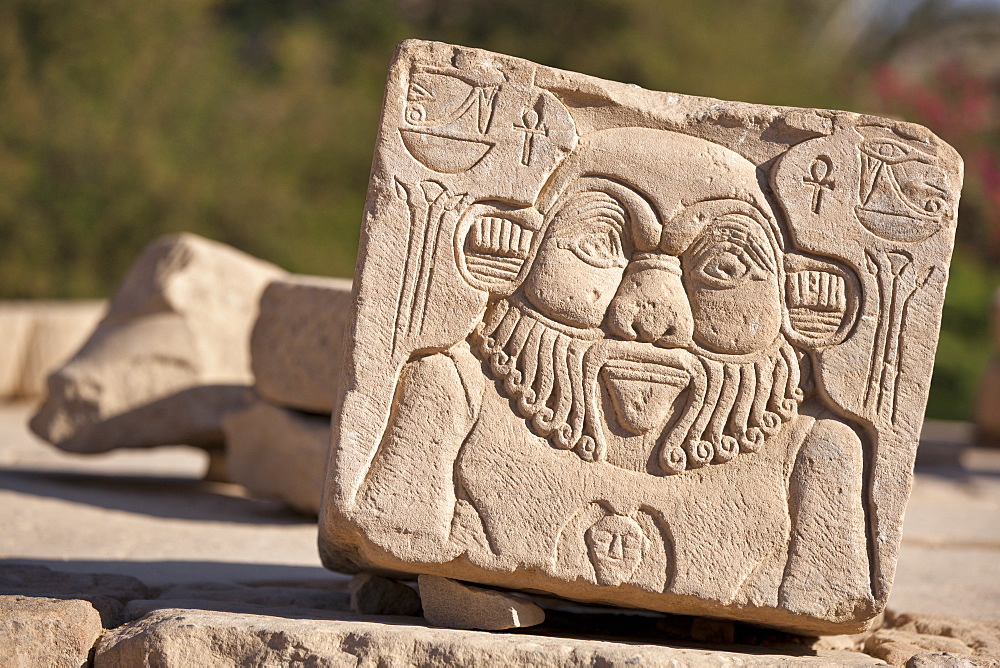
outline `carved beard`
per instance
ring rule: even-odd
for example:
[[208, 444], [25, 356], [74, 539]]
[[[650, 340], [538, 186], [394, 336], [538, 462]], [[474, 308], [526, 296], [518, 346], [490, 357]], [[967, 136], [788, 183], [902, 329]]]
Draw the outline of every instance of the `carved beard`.
[[[558, 449], [573, 450], [586, 461], [601, 459], [606, 448], [598, 399], [597, 373], [607, 360], [628, 358], [661, 367], [665, 366], [688, 373], [687, 401], [675, 419], [666, 427], [657, 458], [665, 473], [676, 473], [714, 463], [726, 463], [742, 452], [756, 452], [794, 416], [802, 399], [799, 362], [793, 347], [781, 336], [772, 349], [722, 362], [703, 352], [655, 349], [647, 344], [604, 339], [603, 331], [572, 328], [545, 318], [515, 297], [494, 302], [472, 336], [472, 349], [486, 362], [490, 373], [535, 433], [549, 440]], [[670, 356], [669, 363], [654, 359]]]
[[566, 450], [573, 449], [585, 460], [595, 459], [595, 445], [593, 437], [584, 433], [585, 425], [590, 424], [585, 393], [584, 362], [587, 352], [603, 334], [600, 330], [583, 330], [559, 324], [542, 316], [516, 298], [500, 299], [488, 309], [483, 321], [472, 335], [473, 350], [487, 363], [492, 377], [501, 382], [504, 394], [512, 400], [518, 412], [537, 434], [550, 440], [555, 447]]
[[713, 359], [705, 353], [694, 353], [687, 405], [667, 433], [659, 449], [659, 463], [666, 472], [675, 473], [713, 463], [726, 463], [738, 454], [756, 452], [788, 422], [796, 416], [803, 394], [800, 384], [800, 362], [793, 348], [782, 335], [772, 349], [741, 357], [738, 361]]

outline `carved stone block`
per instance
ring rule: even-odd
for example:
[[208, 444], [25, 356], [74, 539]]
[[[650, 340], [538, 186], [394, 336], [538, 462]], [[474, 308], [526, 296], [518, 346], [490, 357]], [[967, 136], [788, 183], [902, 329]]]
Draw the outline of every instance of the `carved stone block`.
[[553, 69], [506, 56], [438, 43], [403, 42], [390, 69], [362, 234], [354, 320], [348, 330], [344, 393], [335, 409], [333, 445], [321, 518], [321, 552], [329, 568], [429, 574], [505, 587], [545, 591], [571, 599], [754, 622], [811, 634], [860, 631], [883, 609], [891, 585], [937, 337], [962, 179], [961, 157], [928, 130], [913, 124], [844, 112], [771, 107], [660, 93]]
[[250, 341], [250, 353], [256, 393], [275, 405], [323, 414], [330, 414], [339, 383], [343, 366], [343, 343], [345, 326], [351, 307], [351, 281], [347, 279], [300, 275], [291, 275], [273, 280], [261, 294], [259, 315], [254, 325]]
[[303, 513], [314, 515], [318, 513], [324, 478], [323, 474], [330, 441], [330, 418], [301, 412], [273, 405], [257, 399], [242, 410], [235, 410], [222, 418], [222, 427], [225, 443], [225, 478], [245, 486], [253, 496], [279, 500]]

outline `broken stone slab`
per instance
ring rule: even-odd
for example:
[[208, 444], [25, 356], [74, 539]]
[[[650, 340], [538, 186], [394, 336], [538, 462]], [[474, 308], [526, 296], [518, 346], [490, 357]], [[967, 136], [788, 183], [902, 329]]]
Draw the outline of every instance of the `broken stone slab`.
[[918, 635], [923, 637], [957, 639], [967, 647], [975, 655], [988, 658], [1000, 664], [1000, 624], [952, 618], [935, 615], [904, 613], [887, 615], [887, 628], [897, 632]]
[[365, 615], [397, 615], [408, 616], [419, 615], [421, 610], [421, 600], [416, 591], [402, 583], [369, 573], [362, 573], [353, 577], [348, 586], [350, 594], [350, 611]]
[[[156, 598], [157, 603], [166, 604], [173, 600], [208, 600], [218, 602], [242, 603], [273, 608], [279, 607], [318, 610], [347, 611], [350, 607], [351, 596], [344, 581], [334, 581], [327, 585], [297, 586], [290, 583], [253, 584], [194, 583], [177, 585], [167, 589]], [[179, 607], [175, 604], [169, 607]]]
[[[990, 623], [932, 615], [908, 613], [900, 614], [887, 609], [883, 625], [866, 634], [840, 638], [853, 642], [855, 648], [862, 648], [868, 654], [891, 665], [910, 668], [927, 666], [1000, 666], [1000, 624]], [[838, 638], [827, 637], [819, 639], [811, 646], [829, 648], [834, 647]]]
[[106, 302], [99, 300], [76, 300], [54, 301], [35, 300], [31, 301], [0, 301], [0, 399], [23, 399], [43, 396], [47, 376], [79, 349], [104, 314]]
[[41, 666], [56, 668], [77, 668], [88, 665], [89, 654], [103, 630], [100, 615], [90, 603], [84, 600], [47, 598], [16, 595], [0, 595], [0, 661], [7, 668], [35, 668]]
[[884, 609], [895, 571], [905, 507], [933, 362], [962, 182], [962, 161], [955, 151], [923, 127], [894, 120], [837, 111], [772, 107], [654, 92], [469, 48], [409, 40], [399, 46], [389, 73], [355, 276], [355, 311], [347, 338], [342, 405], [337, 408], [320, 527], [323, 562], [333, 570], [428, 574], [600, 603], [754, 623], [807, 634], [859, 633]]
[[292, 275], [271, 281], [260, 299], [260, 314], [254, 327], [251, 340], [251, 359], [257, 393], [269, 402], [281, 406], [318, 413], [331, 414], [343, 366], [343, 351], [345, 330], [352, 303], [350, 279]]
[[[248, 337], [256, 317], [259, 298], [266, 284], [285, 273], [277, 267], [222, 244], [190, 234], [163, 236], [146, 247], [135, 261], [109, 303], [108, 312], [77, 354], [49, 377], [47, 398], [29, 424], [36, 434], [62, 449], [75, 452], [101, 452], [121, 447], [185, 444], [211, 448], [221, 446], [221, 416], [244, 402], [242, 388], [252, 384]], [[146, 427], [149, 420], [159, 420], [154, 429]]]
[[44, 597], [64, 599], [78, 599], [86, 601], [99, 613], [104, 625], [110, 627], [118, 624], [128, 600], [149, 598], [151, 592], [144, 583], [130, 576], [107, 573], [75, 573], [55, 571], [43, 566], [27, 564], [3, 564], [0, 568], [0, 595], [21, 595], [31, 597]]
[[420, 598], [424, 616], [431, 624], [448, 628], [475, 630], [499, 630], [528, 627], [544, 623], [545, 612], [532, 602], [512, 594], [471, 586], [446, 578], [421, 574], [418, 578]]
[[328, 456], [331, 419], [275, 406], [258, 399], [244, 409], [234, 411], [225, 416], [222, 423], [226, 444], [226, 472], [230, 480], [244, 486], [254, 496], [282, 501], [300, 512], [315, 515], [319, 510], [324, 468]]
[[713, 667], [717, 666], [826, 665], [871, 665], [870, 656], [850, 652], [833, 652], [812, 656], [761, 653], [747, 654], [719, 649], [672, 648], [650, 644], [620, 643], [572, 638], [557, 638], [525, 634], [500, 634], [425, 627], [405, 618], [365, 618], [343, 612], [340, 620], [290, 619], [270, 616], [181, 609], [154, 610], [141, 619], [105, 633], [95, 649], [95, 668], [123, 668], [155, 662], [159, 665], [263, 666], [308, 665], [443, 665], [567, 666], [620, 665]]
[[[967, 660], [974, 659], [974, 654], [969, 647], [956, 638], [924, 635], [888, 629], [875, 632], [865, 643], [864, 648], [866, 653], [891, 665], [900, 667], [909, 666], [912, 659], [918, 656], [929, 654], [945, 654]], [[975, 666], [977, 664], [969, 660], [969, 665]]]
[[[95, 453], [117, 448], [137, 448], [180, 444], [203, 448], [216, 458], [223, 449], [222, 419], [227, 415], [245, 408], [254, 402], [254, 393], [248, 385], [199, 385], [174, 392], [164, 397], [153, 399], [122, 412], [94, 422], [78, 429], [70, 439], [55, 444], [65, 451]], [[54, 420], [74, 419], [67, 411]], [[221, 479], [211, 471], [205, 477], [216, 480]]]

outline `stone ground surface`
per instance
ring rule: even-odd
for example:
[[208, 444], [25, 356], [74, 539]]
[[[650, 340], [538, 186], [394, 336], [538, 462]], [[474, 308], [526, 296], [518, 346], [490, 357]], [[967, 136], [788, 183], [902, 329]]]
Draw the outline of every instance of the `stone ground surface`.
[[[386, 657], [386, 665], [475, 660], [537, 665], [624, 664], [631, 660], [656, 665], [677, 661], [686, 665], [764, 665], [782, 659], [820, 663], [865, 662], [871, 658], [856, 652], [837, 654], [828, 641], [818, 656], [808, 645], [748, 647], [747, 631], [724, 626], [687, 621], [684, 634], [673, 633], [671, 619], [656, 615], [611, 613], [546, 603], [546, 625], [505, 634], [433, 629], [420, 617], [375, 617], [349, 613], [348, 577], [324, 571], [316, 553], [316, 521], [295, 514], [276, 503], [248, 499], [236, 486], [199, 481], [208, 461], [205, 452], [183, 447], [74, 456], [39, 443], [25, 428], [32, 406], [0, 404], [0, 515], [6, 519], [0, 537], [0, 582], [20, 564], [74, 573], [109, 573], [133, 576], [152, 588], [148, 598], [127, 602], [119, 617], [133, 621], [103, 635], [95, 665], [125, 665], [158, 652], [165, 665], [225, 665], [219, 646], [243, 653], [228, 660], [234, 666], [240, 659], [261, 665], [281, 665], [296, 657], [369, 663], [375, 655]], [[948, 425], [930, 425], [907, 515], [898, 573], [889, 606], [895, 611], [947, 616], [1000, 624], [1000, 582], [995, 565], [1000, 554], [1000, 450], [968, 449], [959, 456], [947, 441], [963, 436]], [[93, 599], [92, 594], [73, 596], [64, 588], [46, 594], [43, 587], [2, 593]], [[946, 651], [949, 643], [938, 642], [927, 650]], [[692, 644], [692, 637], [715, 645]]]

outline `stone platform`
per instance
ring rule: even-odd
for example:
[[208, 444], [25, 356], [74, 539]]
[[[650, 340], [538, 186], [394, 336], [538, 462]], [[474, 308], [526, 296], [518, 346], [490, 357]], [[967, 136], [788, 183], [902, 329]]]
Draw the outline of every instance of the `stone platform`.
[[[297, 660], [322, 665], [462, 665], [492, 663], [519, 665], [772, 665], [779, 662], [825, 665], [867, 664], [879, 658], [901, 665], [916, 653], [961, 655], [981, 665], [995, 665], [1000, 619], [1000, 584], [995, 565], [1000, 553], [1000, 451], [959, 446], [966, 432], [952, 424], [928, 424], [906, 519], [901, 557], [889, 609], [918, 616], [897, 618], [868, 640], [844, 637], [805, 639], [726, 622], [571, 605], [539, 598], [548, 615], [545, 624], [523, 631], [496, 633], [434, 629], [421, 617], [359, 615], [349, 611], [348, 577], [323, 570], [316, 552], [316, 520], [297, 515], [278, 504], [250, 499], [237, 486], [201, 481], [208, 459], [204, 451], [178, 447], [83, 456], [65, 454], [38, 442], [25, 428], [32, 406], [0, 404], [0, 516], [6, 518], [0, 541], [0, 649], [17, 665], [73, 665], [74, 656], [96, 642], [95, 665], [124, 666], [155, 660], [156, 665], [286, 665]], [[102, 618], [80, 614], [81, 599], [96, 608]], [[966, 620], [943, 625], [927, 614]], [[113, 574], [118, 578], [80, 576], [92, 573]]]

